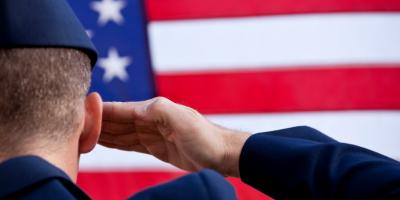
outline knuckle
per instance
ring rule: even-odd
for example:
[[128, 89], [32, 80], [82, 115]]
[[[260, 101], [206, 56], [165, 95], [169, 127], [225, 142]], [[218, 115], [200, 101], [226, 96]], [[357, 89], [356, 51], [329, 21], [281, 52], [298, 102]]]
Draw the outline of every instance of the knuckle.
[[167, 109], [168, 105], [172, 102], [171, 101], [164, 97], [156, 97], [152, 104], [151, 104], [149, 108], [151, 112], [152, 111], [163, 111], [166, 107]]
[[170, 100], [165, 97], [159, 96], [157, 97], [155, 97], [155, 101], [153, 102], [166, 102]]

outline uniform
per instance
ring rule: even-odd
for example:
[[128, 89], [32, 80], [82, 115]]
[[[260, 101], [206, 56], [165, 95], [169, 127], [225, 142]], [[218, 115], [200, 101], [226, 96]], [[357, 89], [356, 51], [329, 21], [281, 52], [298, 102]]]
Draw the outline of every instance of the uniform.
[[[97, 61], [97, 51], [77, 18], [65, 0], [0, 0], [0, 48], [69, 48], [79, 50], [87, 54], [91, 61], [92, 68]], [[0, 199], [90, 199], [87, 195], [76, 186], [64, 172], [39, 157], [31, 156], [23, 156], [10, 159], [0, 164]], [[233, 189], [225, 179], [220, 175], [209, 170], [205, 170], [198, 173], [187, 175], [173, 182], [162, 185], [142, 192], [131, 199], [190, 199], [194, 200], [199, 199], [215, 199], [228, 200], [235, 199], [235, 194]]]
[[74, 199], [91, 199], [75, 185], [65, 173], [39, 157], [33, 156], [25, 156], [11, 159], [2, 163], [0, 166], [0, 199], [24, 199], [28, 200], [30, 199], [34, 200], [41, 199], [57, 199], [61, 200]]
[[[277, 131], [255, 134], [247, 140], [241, 152], [239, 164], [241, 179], [255, 188], [276, 199], [400, 199], [400, 163], [392, 159], [366, 149], [353, 145], [341, 143], [309, 127], [295, 127]], [[23, 157], [10, 160], [0, 165], [0, 199], [10, 195], [17, 195], [32, 199], [39, 197], [55, 195], [61, 199], [82, 199], [86, 198], [85, 194], [76, 187], [64, 173], [37, 157]], [[178, 180], [148, 189], [132, 197], [133, 200], [152, 200], [163, 199], [170, 200], [190, 199], [197, 200], [218, 199], [225, 200], [236, 199], [233, 188], [218, 174], [210, 170], [206, 170], [201, 172], [188, 175]]]
[[[24, 156], [11, 159], [0, 164], [0, 199], [12, 199], [31, 200], [48, 199], [67, 200], [78, 199], [82, 200], [91, 198], [78, 188], [65, 173], [41, 158], [34, 156]], [[235, 192], [231, 185], [220, 175], [210, 170], [203, 170], [203, 171], [184, 176], [174, 181], [145, 190], [130, 198], [133, 200], [185, 200], [189, 199], [194, 200], [236, 200]]]
[[296, 127], [288, 129], [257, 134], [250, 137], [246, 142], [241, 153], [239, 166], [242, 181], [265, 193], [276, 199], [354, 199], [400, 199], [400, 163], [392, 159], [369, 150], [353, 145], [338, 142], [314, 129], [307, 127]]

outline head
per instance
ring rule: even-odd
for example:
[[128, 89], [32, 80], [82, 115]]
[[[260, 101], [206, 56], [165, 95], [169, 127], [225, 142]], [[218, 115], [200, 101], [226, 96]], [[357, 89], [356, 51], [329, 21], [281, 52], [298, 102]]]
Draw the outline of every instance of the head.
[[78, 160], [79, 154], [91, 151], [96, 144], [100, 133], [102, 108], [102, 103], [98, 94], [94, 93], [87, 96], [91, 74], [91, 66], [89, 57], [84, 53], [78, 50], [65, 48], [0, 48], [0, 149], [1, 155], [7, 155], [11, 158], [15, 155], [34, 154], [39, 151], [43, 154], [55, 154], [59, 151], [66, 151], [72, 153]]

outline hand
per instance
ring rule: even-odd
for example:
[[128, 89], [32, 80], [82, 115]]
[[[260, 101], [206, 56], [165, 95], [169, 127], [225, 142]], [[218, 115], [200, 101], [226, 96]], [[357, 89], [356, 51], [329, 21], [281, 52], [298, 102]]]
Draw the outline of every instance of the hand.
[[150, 154], [161, 160], [172, 164], [182, 169], [190, 171], [197, 171], [204, 168], [211, 168], [225, 175], [239, 176], [239, 171], [238, 166], [240, 153], [244, 143], [250, 134], [242, 132], [230, 130], [216, 125], [210, 122], [195, 110], [185, 106], [177, 104], [165, 98], [158, 97], [147, 101], [137, 102], [121, 103], [115, 102], [103, 104], [103, 117], [102, 132], [100, 138], [99, 143], [107, 147]]

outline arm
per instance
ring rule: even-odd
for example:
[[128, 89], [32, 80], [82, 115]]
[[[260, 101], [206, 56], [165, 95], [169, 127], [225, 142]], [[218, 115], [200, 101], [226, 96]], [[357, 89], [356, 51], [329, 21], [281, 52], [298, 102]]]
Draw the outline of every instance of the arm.
[[337, 142], [329, 138], [324, 138], [323, 134], [309, 127], [296, 127], [267, 133], [255, 134], [246, 141], [240, 157], [240, 174], [243, 181], [273, 197], [281, 199], [398, 199], [400, 195], [400, 166], [398, 162], [369, 150], [352, 145]]
[[356, 198], [389, 198], [395, 196], [400, 197], [400, 167], [398, 162], [368, 150], [351, 145], [340, 143], [326, 136], [311, 128], [301, 127], [254, 135], [250, 137], [249, 133], [231, 130], [212, 124], [196, 111], [190, 108], [172, 102], [164, 98], [157, 98], [142, 102], [120, 103], [108, 103], [104, 104], [103, 124], [100, 144], [108, 147], [147, 153], [185, 170], [196, 171], [206, 168], [211, 168], [225, 175], [239, 177], [254, 187], [275, 198], [345, 199]]

